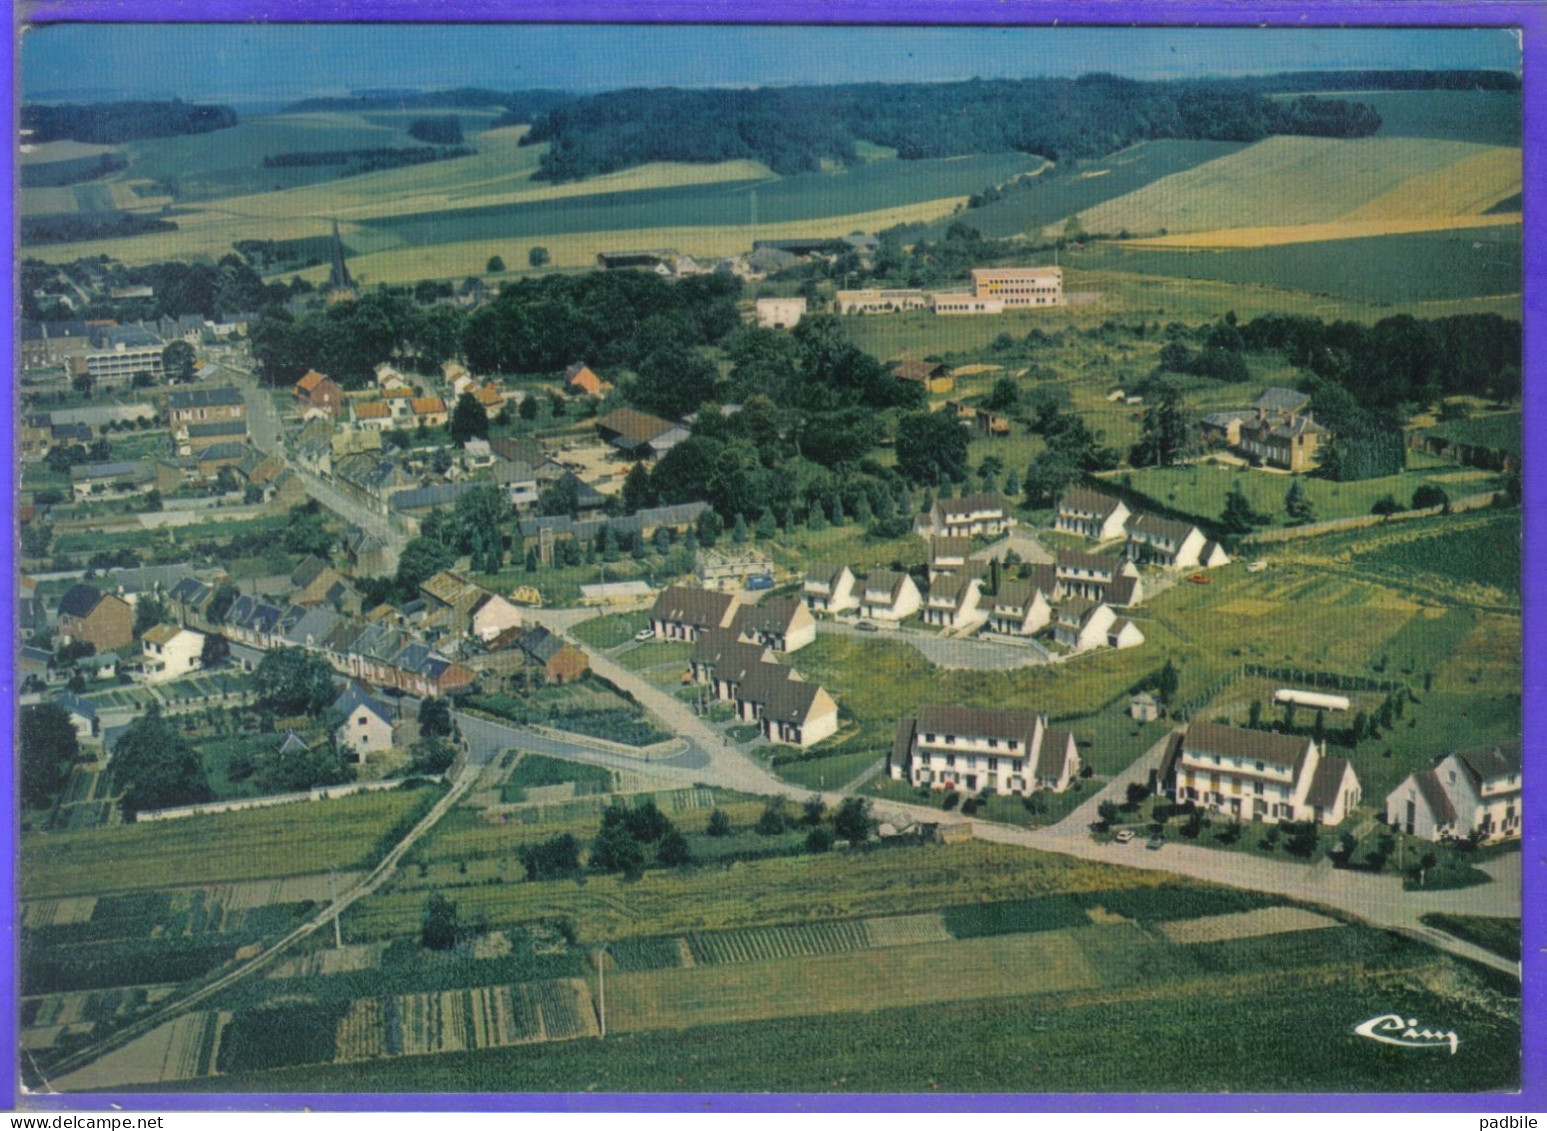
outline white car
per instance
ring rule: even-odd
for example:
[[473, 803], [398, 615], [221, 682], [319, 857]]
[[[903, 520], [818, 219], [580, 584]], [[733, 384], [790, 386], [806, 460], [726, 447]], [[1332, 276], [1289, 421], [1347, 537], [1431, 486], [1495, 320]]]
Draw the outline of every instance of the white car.
[[1135, 834], [1132, 830], [1124, 828], [1118, 831], [1115, 835], [1115, 841], [1121, 844], [1125, 844], [1134, 839]]
[[638, 642], [643, 642], [653, 639], [655, 634], [653, 629], [649, 628], [645, 628], [635, 633], [633, 639]]

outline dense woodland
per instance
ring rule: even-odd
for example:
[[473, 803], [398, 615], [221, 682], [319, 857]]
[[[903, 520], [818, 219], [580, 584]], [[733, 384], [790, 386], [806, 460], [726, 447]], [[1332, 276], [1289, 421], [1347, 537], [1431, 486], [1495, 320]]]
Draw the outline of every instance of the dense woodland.
[[38, 245], [100, 239], [112, 239], [157, 232], [175, 231], [179, 228], [175, 222], [157, 217], [124, 212], [103, 212], [99, 213], [63, 213], [19, 217], [20, 242], [24, 245]]
[[117, 144], [140, 139], [205, 133], [237, 125], [237, 113], [230, 107], [218, 105], [200, 105], [173, 100], [169, 101], [129, 101], [83, 104], [23, 105], [20, 112], [20, 128], [33, 131], [32, 142], [37, 143], [65, 140], [94, 144]]
[[346, 97], [323, 97], [301, 100], [283, 107], [282, 113], [361, 112], [418, 109], [502, 109], [506, 111], [497, 124], [503, 125], [524, 123], [560, 104], [576, 97], [566, 92], [549, 90], [530, 90], [500, 92], [479, 88], [458, 88], [444, 91], [420, 92], [411, 91], [367, 93]]
[[474, 155], [476, 151], [468, 146], [452, 146], [383, 147], [330, 151], [308, 151], [286, 152], [264, 155], [262, 163], [265, 168], [348, 166], [344, 175], [353, 175]]
[[1072, 80], [1047, 78], [930, 84], [867, 84], [733, 90], [650, 89], [609, 92], [557, 106], [536, 121], [522, 144], [550, 142], [536, 177], [557, 181], [573, 180], [653, 161], [713, 162], [749, 158], [765, 162], [777, 174], [817, 171], [824, 162], [853, 163], [858, 140], [895, 148], [903, 160], [1020, 150], [1055, 160], [1101, 156], [1142, 140], [1164, 138], [1254, 141], [1273, 134], [1355, 137], [1372, 135], [1381, 125], [1375, 110], [1361, 103], [1305, 97], [1284, 103], [1214, 82], [1140, 82], [1107, 75], [1091, 75]]

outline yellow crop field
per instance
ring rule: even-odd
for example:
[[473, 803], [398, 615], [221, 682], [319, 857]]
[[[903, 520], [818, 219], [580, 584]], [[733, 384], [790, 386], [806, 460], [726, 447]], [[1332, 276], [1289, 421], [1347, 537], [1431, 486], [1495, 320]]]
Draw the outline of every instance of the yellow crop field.
[[1391, 216], [1381, 219], [1343, 220], [1302, 225], [1245, 227], [1203, 231], [1123, 241], [1121, 246], [1137, 248], [1208, 250], [1240, 249], [1425, 232], [1519, 225], [1522, 219], [1521, 213], [1502, 213], [1489, 215], [1430, 216], [1407, 219]]
[[1229, 155], [1161, 179], [1078, 214], [1086, 231], [1112, 233], [1123, 230], [1138, 233], [1215, 231], [1230, 228], [1283, 227], [1323, 223], [1340, 218], [1415, 178], [1489, 152], [1494, 148], [1466, 142], [1421, 138], [1334, 139], [1276, 136]]
[[1495, 147], [1429, 173], [1418, 175], [1342, 217], [1342, 221], [1476, 217], [1504, 200], [1521, 192], [1523, 179], [1522, 150], [1512, 147]]

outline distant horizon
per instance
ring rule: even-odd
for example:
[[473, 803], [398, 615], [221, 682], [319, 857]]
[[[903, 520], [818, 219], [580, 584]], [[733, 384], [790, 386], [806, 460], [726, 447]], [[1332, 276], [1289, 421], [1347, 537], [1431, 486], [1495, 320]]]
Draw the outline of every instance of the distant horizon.
[[359, 90], [425, 92], [471, 87], [500, 92], [547, 89], [584, 95], [629, 88], [742, 89], [876, 82], [940, 83], [1004, 79], [1067, 78], [1101, 72], [1144, 81], [1238, 77], [1307, 71], [1408, 70], [1490, 70], [1521, 74], [1519, 42], [1507, 29], [1056, 28], [706, 25], [61, 24], [27, 27], [21, 39], [19, 74], [23, 100], [55, 102], [177, 98], [271, 110], [306, 98], [351, 97]]

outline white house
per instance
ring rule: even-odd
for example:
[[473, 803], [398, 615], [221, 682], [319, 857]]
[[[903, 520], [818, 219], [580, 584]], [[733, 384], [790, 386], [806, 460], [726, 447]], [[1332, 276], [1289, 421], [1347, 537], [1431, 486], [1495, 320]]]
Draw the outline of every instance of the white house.
[[1362, 790], [1349, 760], [1326, 757], [1325, 746], [1302, 737], [1243, 729], [1197, 720], [1173, 737], [1162, 763], [1159, 777], [1164, 789], [1178, 802], [1191, 801], [1212, 812], [1257, 822], [1312, 821], [1326, 825], [1337, 825], [1359, 804]]
[[1123, 536], [1131, 511], [1121, 499], [1082, 487], [1072, 487], [1062, 494], [1058, 501], [1054, 530], [1098, 541], [1104, 541]]
[[982, 583], [980, 579], [954, 574], [940, 574], [931, 583], [923, 614], [924, 623], [940, 627], [957, 628], [974, 627], [987, 619], [988, 611], [979, 607], [982, 596]]
[[1025, 796], [1042, 789], [1063, 793], [1078, 773], [1081, 763], [1072, 733], [1049, 727], [1047, 715], [1025, 710], [932, 705], [921, 708], [916, 718], [901, 719], [889, 759], [889, 776], [917, 787]]
[[1051, 608], [1047, 593], [1033, 580], [1002, 581], [996, 597], [989, 599], [987, 631], [1016, 636], [1031, 636], [1046, 626], [1051, 618]]
[[1522, 742], [1518, 740], [1455, 752], [1439, 757], [1432, 768], [1409, 775], [1385, 800], [1385, 818], [1387, 823], [1411, 835], [1430, 840], [1469, 836], [1476, 831], [1486, 840], [1521, 836], [1522, 819]]
[[935, 534], [956, 537], [969, 537], [976, 534], [995, 536], [1005, 533], [1015, 521], [1009, 516], [1005, 497], [998, 492], [977, 492], [957, 498], [936, 500], [929, 514], [930, 531]]
[[1225, 565], [1231, 560], [1219, 544], [1210, 540], [1197, 526], [1141, 513], [1128, 522], [1127, 554], [1131, 561], [1155, 563], [1169, 568], [1184, 569]]
[[756, 721], [763, 736], [767, 741], [807, 748], [835, 733], [838, 725], [837, 704], [820, 685], [789, 677], [781, 664], [762, 664], [744, 681], [736, 693], [738, 714], [744, 721]]
[[659, 594], [650, 614], [650, 621], [657, 640], [696, 641], [705, 630], [729, 627], [739, 605], [735, 595], [715, 591], [672, 586]]
[[202, 633], [173, 625], [159, 624], [147, 631], [142, 638], [142, 667], [146, 682], [157, 683], [187, 675], [201, 668], [205, 637]]
[[931, 585], [939, 574], [954, 574], [970, 570], [969, 562], [972, 543], [970, 537], [954, 537], [934, 534], [930, 539], [930, 557], [928, 569], [928, 577]]
[[1077, 653], [1100, 647], [1127, 647], [1142, 643], [1143, 636], [1132, 622], [1118, 617], [1108, 605], [1089, 601], [1083, 598], [1073, 598], [1060, 605], [1054, 612], [1054, 640]]
[[340, 743], [354, 748], [356, 762], [363, 761], [366, 755], [390, 750], [393, 745], [393, 710], [384, 703], [368, 694], [360, 685], [353, 684], [334, 701], [332, 713], [339, 718], [338, 735]]
[[862, 583], [860, 601], [860, 616], [877, 620], [900, 621], [918, 612], [922, 602], [921, 594], [911, 576], [906, 573], [888, 570], [873, 570]]
[[793, 653], [816, 640], [816, 620], [798, 598], [792, 596], [766, 600], [758, 604], [742, 606], [735, 614], [731, 627], [741, 641], [761, 645], [782, 653]]
[[767, 329], [792, 329], [798, 324], [806, 312], [806, 299], [799, 297], [793, 298], [760, 298], [756, 300], [755, 309], [757, 326]]
[[847, 565], [818, 562], [809, 567], [802, 589], [802, 596], [810, 610], [838, 613], [859, 607], [860, 600], [854, 591], [856, 578]]

